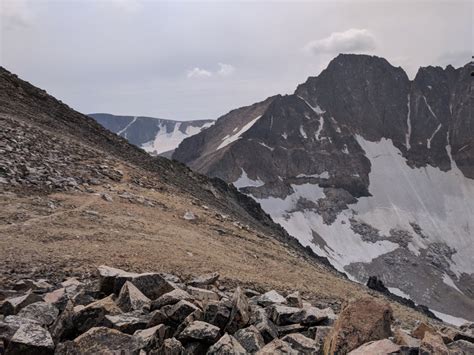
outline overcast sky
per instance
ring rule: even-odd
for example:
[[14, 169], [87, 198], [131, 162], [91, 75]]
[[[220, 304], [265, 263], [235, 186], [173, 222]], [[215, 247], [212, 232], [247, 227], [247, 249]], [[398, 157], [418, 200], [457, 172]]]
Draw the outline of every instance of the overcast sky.
[[458, 67], [468, 62], [474, 45], [472, 35], [473, 14], [472, 1], [321, 1], [303, 2], [235, 1], [199, 2], [125, 0], [0, 0], [0, 65], [49, 92], [82, 113], [103, 112], [128, 115], [143, 115], [181, 120], [215, 118], [235, 108], [253, 103], [278, 93], [290, 93], [309, 76], [315, 76], [339, 53], [366, 53], [386, 57], [393, 65], [402, 66], [412, 78], [419, 66], [452, 64]]

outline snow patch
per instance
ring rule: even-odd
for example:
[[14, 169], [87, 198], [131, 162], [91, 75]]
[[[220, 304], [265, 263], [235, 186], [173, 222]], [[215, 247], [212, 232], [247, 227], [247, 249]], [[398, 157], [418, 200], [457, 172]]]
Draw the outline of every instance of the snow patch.
[[453, 316], [431, 309], [429, 310], [432, 312], [439, 318], [444, 322], [451, 324], [455, 326], [460, 326], [468, 322], [468, 320], [458, 317]]
[[323, 129], [324, 124], [324, 120], [323, 116], [320, 116], [319, 121], [319, 126], [317, 132], [315, 134], [316, 139], [319, 140], [320, 140], [321, 136], [321, 133]]
[[314, 107], [308, 103], [305, 99], [300, 96], [296, 96], [305, 102], [307, 106], [309, 106], [316, 114], [321, 115], [325, 113], [325, 111], [320, 108], [319, 105], [314, 106]]
[[237, 140], [241, 138], [241, 135], [252, 127], [261, 116], [261, 115], [255, 118], [246, 124], [236, 133], [232, 135], [228, 135], [223, 138], [221, 144], [217, 147], [216, 151], [217, 150], [221, 149]]
[[323, 173], [319, 174], [314, 174], [310, 175], [304, 174], [300, 174], [295, 177], [299, 178], [323, 178], [328, 179], [329, 177], [329, 172], [325, 171]]
[[411, 147], [410, 143], [412, 127], [411, 126], [411, 117], [410, 119], [411, 111], [410, 103], [411, 101], [411, 97], [409, 93], [408, 97], [408, 101], [407, 106], [408, 110], [407, 115], [407, 124], [406, 143], [405, 145], [408, 151]]
[[305, 139], [307, 139], [308, 138], [306, 132], [305, 133], [304, 129], [302, 125], [300, 125], [300, 130], [299, 128], [301, 136]]
[[235, 187], [239, 189], [245, 187], [259, 187], [264, 185], [265, 183], [261, 180], [258, 177], [257, 180], [253, 180], [250, 178], [248, 176], [244, 169], [241, 169], [242, 173], [240, 177], [234, 182], [233, 183]]
[[451, 277], [445, 273], [443, 275], [443, 282], [447, 285], [453, 288], [459, 292], [463, 294], [463, 293], [455, 284]]
[[403, 298], [410, 299], [410, 296], [398, 288], [394, 287], [387, 287], [389, 291], [393, 294]]
[[427, 141], [427, 148], [430, 149], [431, 149], [431, 142], [434, 137], [438, 132], [441, 129], [442, 125], [443, 124], [439, 124], [437, 128], [433, 133], [429, 139]]
[[[129, 123], [121, 130], [117, 132], [117, 135], [121, 136], [122, 134], [126, 132], [127, 129], [134, 123], [135, 123], [138, 117], [136, 116], [134, 116], [133, 120]], [[126, 139], [126, 136], [125, 137]]]
[[272, 151], [276, 148], [273, 148], [269, 146], [262, 142], [258, 142], [259, 144]]
[[423, 94], [422, 98], [423, 96], [424, 101], [432, 116], [436, 118], [437, 119], [438, 119], [436, 115], [433, 111], [431, 107], [428, 103], [426, 98]]

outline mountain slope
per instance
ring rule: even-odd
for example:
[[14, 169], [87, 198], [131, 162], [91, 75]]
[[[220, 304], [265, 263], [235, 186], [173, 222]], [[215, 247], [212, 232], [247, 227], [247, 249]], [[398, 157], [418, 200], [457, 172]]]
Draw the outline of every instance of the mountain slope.
[[210, 120], [178, 121], [150, 117], [132, 116], [120, 116], [103, 113], [94, 113], [88, 115], [107, 129], [125, 138], [131, 143], [143, 149], [153, 155], [161, 155], [169, 157], [182, 140], [195, 134], [212, 125], [214, 121]]
[[[340, 55], [317, 77], [310, 78], [296, 89], [295, 94], [270, 98], [258, 115], [246, 115], [248, 107], [236, 110], [220, 118], [213, 127], [182, 142], [172, 157], [203, 173], [224, 179], [254, 198], [266, 211], [292, 235], [319, 255], [327, 257], [335, 267], [361, 282], [367, 282], [369, 276], [377, 276], [396, 293], [409, 295], [415, 302], [426, 304], [436, 311], [474, 320], [474, 251], [472, 241], [474, 233], [474, 182], [472, 172], [474, 164], [474, 141], [471, 87], [468, 65], [460, 69], [427, 67], [420, 69], [414, 80], [410, 81], [402, 69], [393, 67], [385, 59], [363, 55]], [[245, 123], [245, 132], [228, 144], [224, 138], [243, 129]], [[200, 152], [198, 157], [188, 152]]]

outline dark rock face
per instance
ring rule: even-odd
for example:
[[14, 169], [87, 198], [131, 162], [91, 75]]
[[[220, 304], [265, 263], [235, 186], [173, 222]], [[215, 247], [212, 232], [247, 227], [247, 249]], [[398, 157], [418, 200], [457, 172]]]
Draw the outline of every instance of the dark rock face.
[[[472, 268], [468, 263], [473, 252], [471, 240], [474, 227], [471, 216], [474, 212], [473, 144], [474, 140], [471, 89], [472, 83], [468, 65], [458, 68], [422, 67], [411, 81], [403, 70], [393, 66], [383, 58], [364, 55], [340, 55], [333, 60], [319, 76], [310, 78], [298, 87], [293, 95], [277, 95], [259, 103], [232, 111], [218, 119], [213, 127], [182, 142], [174, 154], [174, 158], [209, 176], [221, 178], [256, 200], [268, 214], [309, 249], [322, 257], [327, 257], [332, 265], [363, 283], [372, 275], [382, 277], [385, 284], [409, 294], [413, 301], [450, 315], [474, 319], [472, 296]], [[420, 283], [427, 286], [422, 288], [412, 287]]]

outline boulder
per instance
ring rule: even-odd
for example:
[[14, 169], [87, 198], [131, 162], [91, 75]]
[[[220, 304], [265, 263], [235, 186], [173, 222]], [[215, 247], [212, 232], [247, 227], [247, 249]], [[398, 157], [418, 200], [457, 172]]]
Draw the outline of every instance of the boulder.
[[133, 336], [122, 333], [118, 330], [102, 327], [94, 327], [89, 330], [72, 341], [68, 342], [57, 349], [55, 355], [86, 354], [117, 354], [138, 355], [140, 351], [140, 344]]
[[44, 302], [36, 302], [31, 304], [30, 304], [18, 312], [18, 316], [21, 317], [31, 319], [36, 321], [43, 326], [49, 327], [55, 321], [59, 314], [59, 310], [54, 306], [48, 303]]
[[277, 304], [286, 304], [287, 300], [275, 290], [271, 290], [256, 298], [256, 302], [263, 307], [266, 307], [270, 305]]
[[307, 330], [307, 327], [304, 326], [298, 323], [296, 324], [292, 324], [281, 326], [277, 326], [277, 329], [279, 337], [281, 337], [285, 335], [295, 333], [299, 333], [303, 332]]
[[149, 314], [149, 320], [146, 328], [150, 328], [154, 326], [166, 323], [168, 323], [167, 321], [168, 317], [164, 311], [165, 310], [155, 310]]
[[399, 345], [405, 347], [403, 348], [416, 349], [420, 347], [420, 345], [421, 341], [418, 339], [411, 336], [405, 331], [401, 329], [396, 329], [394, 332], [394, 342]]
[[323, 348], [325, 339], [330, 333], [332, 329], [332, 327], [326, 326], [317, 326], [316, 328], [315, 326], [314, 340], [317, 342], [321, 349]]
[[178, 339], [185, 342], [197, 341], [211, 343], [215, 342], [218, 338], [221, 330], [217, 327], [208, 323], [201, 321], [195, 321], [190, 324], [179, 334]]
[[304, 335], [298, 333], [294, 333], [285, 336], [281, 339], [290, 345], [292, 349], [300, 353], [305, 354], [313, 354], [315, 355], [319, 353], [319, 347], [318, 343], [314, 340], [304, 336]]
[[426, 331], [420, 345], [419, 354], [422, 355], [429, 355], [433, 354], [440, 355], [449, 355], [449, 351], [442, 338], [439, 334], [433, 333], [429, 331]]
[[151, 300], [147, 297], [136, 287], [130, 282], [126, 281], [121, 290], [118, 297], [116, 303], [124, 312], [128, 312], [136, 310], [150, 310], [151, 304]]
[[135, 331], [133, 335], [140, 345], [140, 348], [148, 351], [152, 349], [155, 349], [161, 346], [169, 333], [169, 328], [163, 324], [162, 324], [149, 328]]
[[328, 308], [322, 310], [316, 307], [310, 306], [311, 307], [306, 307], [291, 315], [288, 321], [290, 323], [300, 323], [303, 325], [309, 326], [316, 325], [320, 324], [326, 320], [330, 317], [336, 317], [332, 309]]
[[236, 332], [237, 330], [245, 327], [249, 323], [250, 319], [250, 309], [248, 301], [241, 288], [237, 287], [233, 295], [232, 300], [232, 307], [228, 322], [225, 328], [226, 331], [232, 334]]
[[149, 355], [183, 355], [185, 350], [183, 346], [180, 341], [175, 338], [168, 338], [170, 339], [165, 339], [159, 349], [153, 350], [149, 352]]
[[132, 334], [136, 331], [141, 329], [145, 329], [149, 320], [142, 315], [136, 312], [131, 312], [115, 315], [106, 315], [103, 324], [108, 327], [115, 329], [127, 334]]
[[[278, 304], [275, 304], [267, 308], [267, 312], [271, 320], [277, 325], [285, 325], [290, 324], [299, 323], [299, 319], [303, 317], [302, 310], [298, 309], [300, 308], [286, 306]], [[301, 315], [298, 317], [296, 316]]]
[[349, 352], [349, 355], [365, 355], [369, 354], [386, 355], [395, 353], [399, 353], [401, 351], [401, 347], [388, 339], [382, 339], [384, 340], [372, 341], [364, 344], [356, 349]]
[[176, 337], [188, 326], [193, 322], [196, 321], [203, 321], [203, 312], [199, 309], [197, 309], [186, 317], [181, 324], [177, 327], [175, 332], [174, 335]]
[[29, 324], [33, 324], [41, 326], [38, 322], [30, 319], [24, 318], [15, 315], [11, 315], [4, 318], [3, 321], [0, 321], [0, 339], [7, 345], [12, 337], [21, 326]]
[[447, 347], [450, 353], [450, 355], [465, 355], [474, 354], [474, 343], [466, 341], [467, 340], [457, 340], [447, 345]]
[[60, 288], [55, 290], [48, 293], [44, 294], [43, 299], [44, 302], [51, 304], [58, 308], [61, 312], [64, 309], [68, 301], [68, 296], [65, 288]]
[[424, 338], [426, 332], [436, 333], [437, 332], [435, 328], [428, 324], [424, 322], [422, 322], [412, 331], [411, 335], [416, 338], [421, 340], [422, 339]]
[[203, 302], [213, 301], [217, 301], [220, 299], [217, 293], [214, 292], [209, 290], [204, 289], [191, 286], [188, 286], [187, 291], [188, 293], [196, 299]]
[[226, 325], [228, 323], [231, 311], [226, 301], [210, 301], [205, 305], [204, 312], [204, 321], [219, 327], [219, 328], [223, 329]]
[[5, 354], [17, 355], [15, 354], [32, 354], [39, 355], [54, 354], [54, 343], [49, 332], [38, 324], [29, 323], [21, 325], [10, 340]]
[[292, 293], [286, 297], [287, 305], [291, 307], [295, 307], [302, 308], [303, 306], [303, 304], [301, 296], [299, 292], [300, 291], [297, 291]]
[[74, 323], [76, 331], [75, 335], [81, 334], [94, 327], [104, 326], [106, 322], [106, 315], [117, 315], [122, 313], [121, 309], [116, 305], [112, 295], [85, 306], [76, 306], [73, 311], [72, 325]]
[[259, 351], [255, 354], [260, 355], [297, 355], [300, 353], [299, 352], [291, 348], [290, 344], [287, 343], [277, 338], [272, 341], [266, 345]]
[[170, 291], [176, 288], [172, 284], [164, 279], [163, 276], [158, 273], [142, 273], [142, 274], [127, 272], [123, 270], [105, 266], [99, 266], [98, 270], [100, 281], [100, 291], [106, 294], [114, 293], [118, 294], [126, 281], [130, 281], [134, 285], [147, 297], [153, 300]]
[[187, 284], [187, 285], [197, 287], [205, 287], [205, 286], [213, 284], [219, 279], [220, 275], [217, 271], [212, 273], [198, 276], [190, 280]]
[[213, 345], [207, 351], [206, 355], [241, 355], [246, 353], [246, 351], [238, 341], [237, 339], [227, 333], [226, 333]]
[[73, 339], [76, 333], [75, 328], [74, 319], [74, 307], [72, 302], [69, 300], [64, 309], [59, 316], [55, 321], [50, 328], [51, 335], [55, 343], [58, 343], [63, 340], [68, 339]]
[[259, 331], [264, 339], [265, 343], [271, 342], [273, 340], [278, 337], [278, 329], [272, 321], [268, 319], [265, 309], [257, 309], [254, 315], [255, 317], [254, 325]]
[[255, 326], [252, 325], [246, 328], [238, 330], [234, 335], [234, 336], [246, 351], [250, 353], [254, 353], [261, 349], [265, 344], [263, 337]]
[[331, 332], [325, 340], [324, 349], [324, 354], [345, 353], [349, 352], [370, 341], [380, 340], [391, 336], [392, 309], [389, 304], [380, 302], [371, 297], [367, 297], [355, 301], [347, 305], [340, 314]]
[[174, 325], [178, 325], [183, 322], [186, 317], [198, 309], [195, 305], [187, 301], [183, 300], [172, 306], [165, 306], [169, 309], [164, 309], [165, 313], [167, 317], [167, 321]]
[[4, 315], [4, 316], [13, 315], [17, 314], [21, 309], [32, 303], [38, 302], [42, 300], [40, 295], [28, 291], [25, 295], [16, 297], [8, 298], [1, 303], [0, 308], [0, 313]]
[[178, 288], [164, 294], [152, 302], [151, 308], [152, 310], [159, 309], [167, 305], [173, 305], [177, 303], [182, 300], [188, 301], [190, 302], [194, 301], [194, 298], [187, 292]]

